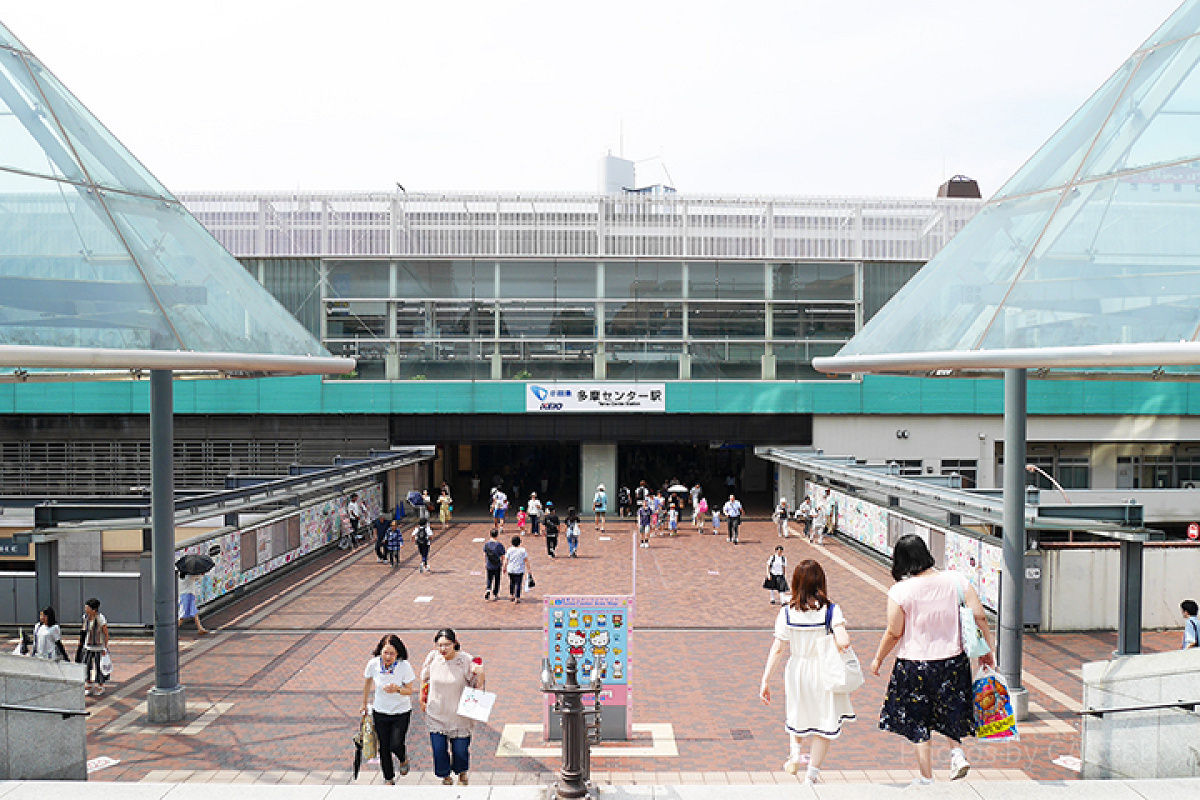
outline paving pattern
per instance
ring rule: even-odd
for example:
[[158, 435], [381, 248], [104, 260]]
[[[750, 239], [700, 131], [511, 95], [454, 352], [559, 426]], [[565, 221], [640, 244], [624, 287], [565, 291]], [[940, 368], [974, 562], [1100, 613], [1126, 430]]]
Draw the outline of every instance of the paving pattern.
[[[750, 520], [743, 525], [740, 546], [686, 529], [677, 539], [655, 538], [648, 550], [633, 547], [631, 524], [610, 521], [605, 541], [585, 524], [578, 559], [546, 557], [543, 539], [526, 539], [538, 585], [528, 603], [485, 602], [482, 545], [487, 523], [458, 523], [434, 538], [430, 573], [419, 573], [411, 542], [400, 569], [378, 563], [370, 549], [328, 554], [277, 582], [204, 619], [213, 635], [181, 634], [181, 664], [189, 701], [187, 720], [169, 728], [146, 723], [145, 695], [153, 680], [153, 642], [145, 638], [119, 638], [112, 647], [116, 671], [107, 695], [90, 701], [89, 756], [120, 760], [92, 775], [92, 780], [293, 783], [348, 782], [365, 662], [382, 633], [399, 633], [417, 667], [432, 646], [433, 630], [455, 627], [466, 650], [483, 657], [489, 688], [500, 696], [490, 723], [478, 727], [471, 746], [473, 784], [543, 783], [560, 764], [536, 735], [522, 730], [541, 721], [540, 670], [542, 594], [623, 594], [636, 588], [637, 599], [632, 631], [634, 722], [670, 732], [676, 756], [651, 747], [651, 733], [627, 745], [644, 754], [607, 753], [592, 760], [597, 782], [647, 784], [796, 782], [780, 769], [788, 751], [782, 727], [782, 668], [774, 677], [776, 704], [764, 707], [756, 694], [777, 610], [761, 587], [766, 560], [779, 541], [769, 520]], [[1079, 756], [1078, 706], [1080, 664], [1109, 657], [1115, 645], [1116, 633], [1027, 635], [1025, 665], [1033, 718], [1023, 726], [1020, 743], [965, 745], [979, 779], [1074, 779], [1077, 774], [1051, 762], [1061, 756]], [[869, 661], [881, 632], [889, 575], [886, 568], [842, 541], [815, 548], [796, 538], [784, 541], [790, 564], [812, 556], [825, 566], [833, 599], [843, 606], [857, 653]], [[852, 697], [858, 717], [832, 746], [823, 775], [830, 781], [908, 782], [916, 773], [908, 743], [876, 728], [887, 676], [869, 679]], [[413, 771], [401, 783], [434, 781], [424, 720], [415, 712], [408, 740]], [[1174, 649], [1179, 635], [1169, 632], [1144, 635], [1146, 651]], [[935, 738], [936, 764], [947, 761], [949, 743]], [[359, 782], [379, 782], [379, 768], [368, 764]], [[500, 743], [520, 739], [518, 753]]]

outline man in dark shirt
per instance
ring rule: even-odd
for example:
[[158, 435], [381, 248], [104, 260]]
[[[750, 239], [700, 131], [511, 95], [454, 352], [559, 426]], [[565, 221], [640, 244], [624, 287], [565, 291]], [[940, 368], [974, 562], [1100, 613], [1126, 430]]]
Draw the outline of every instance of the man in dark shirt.
[[487, 589], [485, 593], [485, 599], [497, 600], [500, 587], [500, 577], [506, 547], [498, 539], [499, 531], [494, 529], [491, 532], [491, 539], [484, 545], [486, 576], [487, 574]]
[[382, 509], [374, 524], [374, 528], [376, 536], [376, 541], [375, 552], [380, 563], [388, 563], [388, 556], [386, 548], [386, 541], [390, 526], [390, 521], [386, 513]]
[[547, 554], [551, 557], [555, 557], [555, 551], [557, 546], [560, 521], [552, 502], [548, 502], [545, 507], [546, 511], [543, 520], [543, 524], [546, 541]]

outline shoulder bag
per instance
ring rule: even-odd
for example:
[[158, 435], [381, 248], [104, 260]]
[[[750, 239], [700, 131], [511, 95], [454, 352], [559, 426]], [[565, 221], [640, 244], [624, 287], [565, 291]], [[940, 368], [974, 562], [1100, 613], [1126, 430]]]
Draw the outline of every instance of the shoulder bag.
[[844, 652], [838, 649], [832, 630], [832, 615], [833, 605], [829, 603], [826, 607], [825, 622], [826, 634], [819, 644], [820, 671], [823, 687], [827, 691], [834, 693], [849, 693], [862, 686], [865, 681], [860, 663], [852, 648], [847, 648]]
[[990, 648], [976, 623], [973, 611], [965, 603], [965, 594], [961, 580], [956, 582], [958, 595], [961, 637], [964, 651], [969, 658], [977, 658], [990, 652]]

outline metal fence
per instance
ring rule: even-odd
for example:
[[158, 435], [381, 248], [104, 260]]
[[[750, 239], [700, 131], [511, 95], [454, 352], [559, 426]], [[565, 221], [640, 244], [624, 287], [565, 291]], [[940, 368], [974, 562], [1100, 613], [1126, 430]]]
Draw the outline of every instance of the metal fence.
[[931, 198], [618, 195], [531, 193], [396, 193], [349, 192], [197, 192], [180, 194], [180, 199], [216, 238], [236, 257], [320, 256], [435, 257], [615, 257], [835, 259], [926, 262], [953, 237], [983, 204], [978, 200]]

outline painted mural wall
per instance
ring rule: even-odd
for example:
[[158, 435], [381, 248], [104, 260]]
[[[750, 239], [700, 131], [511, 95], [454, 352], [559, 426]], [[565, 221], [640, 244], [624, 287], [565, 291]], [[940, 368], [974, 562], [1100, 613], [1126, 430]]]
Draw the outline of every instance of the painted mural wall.
[[[348, 496], [341, 496], [303, 509], [291, 516], [206, 539], [176, 550], [175, 559], [189, 553], [211, 555], [216, 566], [202, 578], [198, 603], [202, 605], [229, 593], [335, 541], [340, 534], [342, 525], [347, 525], [346, 510], [349, 500]], [[374, 484], [357, 490], [367, 512], [368, 520], [378, 516], [382, 503], [382, 485]], [[219, 545], [220, 553], [212, 556], [209, 552], [213, 545]]]

